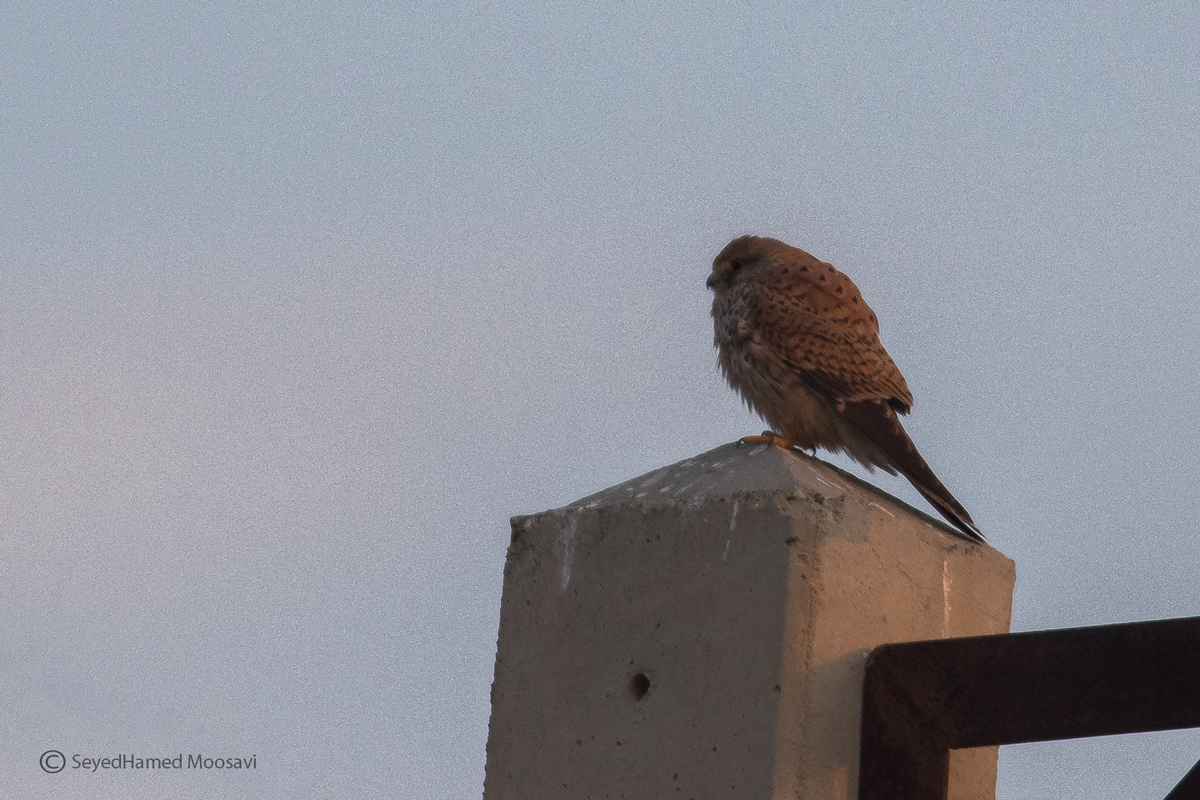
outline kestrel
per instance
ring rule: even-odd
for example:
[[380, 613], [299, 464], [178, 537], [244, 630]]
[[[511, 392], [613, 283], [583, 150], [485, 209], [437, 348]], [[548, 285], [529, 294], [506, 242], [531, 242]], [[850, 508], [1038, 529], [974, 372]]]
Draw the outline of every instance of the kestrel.
[[984, 540], [968, 513], [930, 469], [903, 428], [897, 415], [908, 413], [914, 400], [905, 380], [878, 338], [878, 320], [852, 281], [833, 266], [779, 240], [748, 235], [731, 241], [715, 259], [706, 285], [715, 292], [712, 309], [719, 366], [728, 382], [773, 430], [752, 438], [783, 446], [844, 452], [869, 469], [879, 467], [891, 474], [903, 474], [925, 498], [971, 542]]

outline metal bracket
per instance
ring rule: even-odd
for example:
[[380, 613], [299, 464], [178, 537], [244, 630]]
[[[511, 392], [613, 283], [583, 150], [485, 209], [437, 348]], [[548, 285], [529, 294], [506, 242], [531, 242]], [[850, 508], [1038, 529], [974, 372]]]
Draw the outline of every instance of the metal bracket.
[[[882, 645], [871, 652], [866, 666], [861, 737], [859, 800], [946, 800], [950, 749], [1200, 727], [1200, 616], [1172, 620]], [[1182, 800], [1189, 784], [1200, 784], [1200, 776], [1194, 768], [1171, 793], [1170, 800]]]

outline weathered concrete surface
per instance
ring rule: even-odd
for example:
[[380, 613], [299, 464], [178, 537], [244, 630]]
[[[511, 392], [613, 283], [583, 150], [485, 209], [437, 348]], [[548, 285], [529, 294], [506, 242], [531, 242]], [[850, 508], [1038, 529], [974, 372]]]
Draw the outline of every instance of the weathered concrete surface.
[[[730, 444], [630, 481], [557, 510], [515, 519], [505, 574], [484, 794], [486, 800], [661, 798], [818, 799], [855, 797], [863, 664], [867, 650], [885, 642], [1007, 632], [1015, 565], [998, 551], [956, 538], [945, 526], [825, 463], [765, 445]], [[997, 750], [990, 748], [952, 754], [952, 798], [994, 798]]]

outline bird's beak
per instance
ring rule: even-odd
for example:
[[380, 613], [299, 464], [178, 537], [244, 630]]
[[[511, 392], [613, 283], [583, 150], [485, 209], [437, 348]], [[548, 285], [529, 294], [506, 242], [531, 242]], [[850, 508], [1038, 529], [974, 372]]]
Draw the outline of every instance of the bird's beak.
[[715, 273], [713, 273], [707, 278], [706, 283], [706, 288], [712, 289], [714, 286], [717, 280]]

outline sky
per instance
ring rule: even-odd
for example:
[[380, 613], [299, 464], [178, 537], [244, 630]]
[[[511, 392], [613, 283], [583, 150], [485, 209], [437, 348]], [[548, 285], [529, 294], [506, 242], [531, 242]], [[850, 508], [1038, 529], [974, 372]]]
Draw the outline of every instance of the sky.
[[[917, 398], [907, 428], [932, 466], [1017, 570], [1014, 631], [1200, 615], [1198, 320], [1200, 285], [1200, 9], [1178, 3], [570, 3], [94, 3], [86, 6], [0, 1], [0, 713], [0, 795], [39, 798], [361, 797], [480, 798], [508, 518], [551, 508], [762, 429], [717, 374], [705, 278], [720, 247], [744, 232], [780, 237], [851, 275], [881, 320], [882, 337]], [[1200, 756], [1200, 734], [1176, 732], [1002, 748], [998, 798], [1161, 798]], [[99, 757], [125, 752], [257, 757], [255, 770], [220, 774], [43, 773], [36, 762], [46, 749]], [[927, 506], [904, 481], [831, 459], [921, 509]]]

